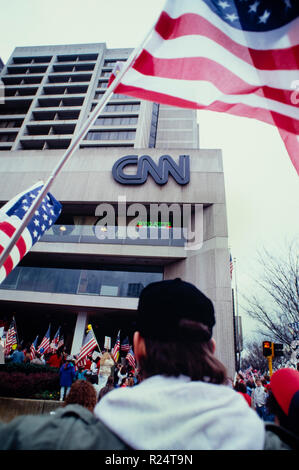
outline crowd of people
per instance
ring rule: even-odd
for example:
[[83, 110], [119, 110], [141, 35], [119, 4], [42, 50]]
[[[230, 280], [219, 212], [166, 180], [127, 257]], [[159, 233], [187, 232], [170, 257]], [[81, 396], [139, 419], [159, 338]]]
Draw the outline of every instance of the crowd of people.
[[44, 352], [42, 349], [41, 352], [35, 352], [34, 358], [30, 358], [30, 346], [23, 348], [22, 345], [18, 345], [5, 358], [7, 363], [27, 363], [57, 368], [59, 372], [60, 386], [60, 401], [64, 401], [70, 391], [72, 384], [78, 380], [88, 381], [92, 384], [96, 392], [97, 399], [113, 388], [132, 386], [140, 382], [140, 378], [137, 370], [123, 358], [121, 362], [115, 363], [109, 351], [97, 352], [94, 356], [93, 353], [88, 354], [83, 364], [76, 361], [77, 357], [68, 354], [65, 347], [59, 349], [51, 352]]
[[121, 363], [116, 363], [109, 352], [107, 351], [94, 357], [91, 355], [87, 356], [86, 364], [77, 366], [74, 357], [70, 355], [66, 357], [66, 361], [61, 366], [59, 371], [61, 388], [60, 393], [60, 400], [63, 401], [67, 397], [73, 383], [78, 380], [90, 382], [93, 385], [98, 401], [107, 393], [115, 388], [121, 388], [133, 386], [140, 382], [140, 376], [137, 368], [133, 368], [124, 358]]
[[60, 373], [68, 371], [72, 382], [61, 382], [63, 406], [57, 409], [53, 415], [21, 416], [6, 424], [0, 423], [0, 449], [22, 449], [147, 450], [299, 450], [299, 371], [288, 368], [278, 370], [270, 377], [250, 374], [250, 380], [240, 371], [231, 382], [228, 378], [226, 368], [216, 356], [216, 345], [213, 335], [213, 328], [216, 322], [213, 304], [196, 286], [178, 279], [152, 283], [143, 289], [139, 298], [136, 329], [133, 339], [133, 346], [138, 370], [130, 370], [124, 360], [115, 365], [108, 350], [98, 358], [89, 357], [84, 366], [75, 370], [73, 356], [67, 356], [59, 369]]

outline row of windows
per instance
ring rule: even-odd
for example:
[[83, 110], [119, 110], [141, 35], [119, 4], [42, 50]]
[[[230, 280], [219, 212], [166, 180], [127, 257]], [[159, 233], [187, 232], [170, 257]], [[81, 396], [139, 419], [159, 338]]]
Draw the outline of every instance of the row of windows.
[[16, 135], [14, 134], [0, 134], [0, 142], [13, 142], [15, 139]]
[[124, 117], [98, 117], [96, 120], [94, 125], [130, 125], [137, 124], [138, 118], [139, 117], [122, 116]]
[[105, 112], [113, 112], [134, 111], [139, 111], [140, 107], [140, 104], [138, 103], [130, 103], [126, 104], [107, 104], [104, 109]]
[[10, 128], [19, 127], [21, 126], [23, 121], [21, 120], [0, 120], [0, 128]]
[[30, 267], [16, 267], [0, 286], [3, 289], [10, 289], [40, 292], [45, 292], [75, 294], [106, 295], [104, 296], [138, 297], [142, 289], [149, 283], [162, 280], [163, 276], [162, 272], [130, 272], [122, 271], [66, 269]]
[[86, 139], [89, 140], [131, 140], [135, 139], [135, 137], [136, 131], [112, 131], [110, 132], [106, 131], [102, 131], [96, 132], [92, 131], [87, 133]]

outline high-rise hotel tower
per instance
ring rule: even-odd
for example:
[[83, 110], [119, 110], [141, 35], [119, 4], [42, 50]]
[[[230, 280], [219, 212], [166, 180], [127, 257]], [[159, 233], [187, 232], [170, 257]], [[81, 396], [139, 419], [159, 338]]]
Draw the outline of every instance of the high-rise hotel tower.
[[[113, 344], [118, 331], [132, 338], [139, 293], [144, 286], [154, 281], [179, 277], [198, 286], [214, 303], [217, 321], [214, 333], [217, 344], [217, 354], [232, 375], [234, 368], [234, 336], [224, 180], [221, 151], [216, 149], [200, 149], [195, 111], [166, 106], [121, 95], [114, 94], [52, 186], [51, 193], [62, 203], [63, 209], [60, 217], [0, 286], [0, 320], [8, 321], [14, 314], [20, 338], [31, 343], [37, 334], [43, 336], [51, 322], [52, 336], [61, 325], [68, 351], [76, 355], [81, 345], [86, 325], [91, 324], [101, 348], [106, 336], [110, 336]], [[111, 71], [117, 61], [126, 61], [131, 49], [108, 49], [104, 43], [16, 48], [1, 72], [0, 77], [5, 89], [5, 103], [0, 105], [0, 205], [40, 180], [46, 181], [75, 134], [105, 91]]]

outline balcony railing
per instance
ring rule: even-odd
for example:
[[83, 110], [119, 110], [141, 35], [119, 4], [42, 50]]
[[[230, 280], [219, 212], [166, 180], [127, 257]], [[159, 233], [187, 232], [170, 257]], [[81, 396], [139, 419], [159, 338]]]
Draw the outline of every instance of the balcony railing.
[[183, 235], [181, 228], [177, 228], [156, 226], [142, 226], [134, 228], [96, 225], [92, 226], [88, 225], [53, 225], [43, 236], [39, 242], [60, 243], [76, 243], [99, 244], [143, 245], [156, 246], [176, 246], [183, 247], [186, 241]]

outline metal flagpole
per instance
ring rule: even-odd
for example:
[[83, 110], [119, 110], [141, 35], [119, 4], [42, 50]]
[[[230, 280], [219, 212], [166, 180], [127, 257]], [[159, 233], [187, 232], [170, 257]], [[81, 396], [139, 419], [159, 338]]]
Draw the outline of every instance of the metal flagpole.
[[116, 76], [114, 80], [104, 94], [102, 98], [91, 113], [87, 120], [83, 124], [77, 133], [74, 135], [70, 145], [65, 152], [43, 187], [37, 198], [36, 198], [24, 217], [20, 225], [14, 233], [9, 243], [0, 256], [0, 269], [7, 259], [12, 249], [16, 243], [27, 225], [31, 219], [35, 211], [40, 205], [54, 181], [66, 163], [77, 149], [81, 141], [99, 114], [103, 109], [108, 100], [128, 69], [141, 51], [147, 41], [153, 30], [154, 26], [152, 26], [142, 43], [133, 51], [125, 63], [123, 67]]

